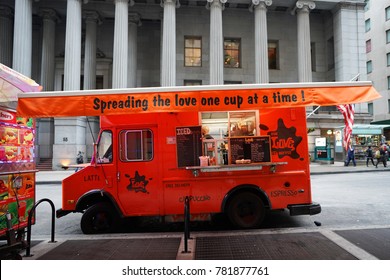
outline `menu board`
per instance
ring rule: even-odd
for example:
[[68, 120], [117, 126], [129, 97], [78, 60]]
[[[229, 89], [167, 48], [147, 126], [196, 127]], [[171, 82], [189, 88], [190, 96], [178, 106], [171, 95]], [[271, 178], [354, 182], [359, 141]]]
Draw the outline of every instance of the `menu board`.
[[195, 166], [199, 166], [200, 162], [199, 157], [202, 155], [201, 126], [190, 126], [186, 127], [176, 127], [176, 135], [177, 157], [178, 167]]
[[270, 136], [255, 136], [253, 137], [235, 137], [229, 138], [229, 164], [235, 164], [237, 160], [250, 160], [251, 163], [266, 162], [271, 162], [270, 147]]

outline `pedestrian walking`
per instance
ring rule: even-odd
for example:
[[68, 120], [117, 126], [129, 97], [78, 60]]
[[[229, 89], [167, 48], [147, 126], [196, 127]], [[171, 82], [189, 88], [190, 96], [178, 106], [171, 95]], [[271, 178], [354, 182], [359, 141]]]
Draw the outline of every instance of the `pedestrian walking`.
[[345, 164], [345, 166], [348, 166], [351, 160], [353, 164], [356, 168], [355, 155], [355, 151], [353, 146], [351, 146], [353, 145], [349, 146], [347, 154], [347, 160]]
[[368, 164], [370, 160], [372, 164], [374, 167], [375, 165], [373, 158], [373, 152], [371, 146], [368, 146], [367, 150], [366, 151], [366, 165], [368, 168]]
[[384, 167], [387, 167], [387, 149], [386, 145], [382, 145], [379, 149], [379, 156], [380, 157], [376, 156], [377, 159], [376, 166], [377, 169], [379, 163], [382, 162]]

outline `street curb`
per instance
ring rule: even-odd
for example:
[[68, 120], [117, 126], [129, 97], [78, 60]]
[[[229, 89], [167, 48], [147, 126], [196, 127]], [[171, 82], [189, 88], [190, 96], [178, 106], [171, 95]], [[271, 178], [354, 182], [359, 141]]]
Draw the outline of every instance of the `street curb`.
[[310, 172], [310, 175], [321, 175], [338, 174], [356, 173], [377, 172], [381, 172], [390, 171], [390, 167], [389, 169], [378, 169], [366, 170], [362, 170], [346, 171], [348, 170], [342, 171], [316, 171]]

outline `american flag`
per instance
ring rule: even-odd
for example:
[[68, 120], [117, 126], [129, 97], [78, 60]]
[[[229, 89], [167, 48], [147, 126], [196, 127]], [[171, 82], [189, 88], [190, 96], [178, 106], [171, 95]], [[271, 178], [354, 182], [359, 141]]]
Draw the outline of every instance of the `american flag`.
[[350, 142], [354, 121], [354, 105], [352, 104], [347, 104], [345, 105], [337, 105], [338, 110], [341, 112], [344, 117], [345, 126], [344, 131], [343, 145], [347, 151], [350, 144]]

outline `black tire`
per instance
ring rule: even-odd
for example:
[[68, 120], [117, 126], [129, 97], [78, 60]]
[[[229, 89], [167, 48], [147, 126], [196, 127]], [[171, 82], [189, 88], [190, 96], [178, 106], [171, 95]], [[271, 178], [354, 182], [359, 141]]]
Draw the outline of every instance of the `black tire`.
[[246, 229], [255, 228], [260, 226], [264, 219], [265, 215], [265, 208], [263, 203], [260, 197], [254, 193], [248, 192], [242, 192], [235, 195], [231, 199], [227, 207], [227, 214], [230, 221], [235, 227]]
[[86, 210], [82, 216], [81, 221], [81, 229], [84, 234], [94, 234], [109, 233], [115, 231], [119, 222], [119, 218], [118, 214], [111, 204], [107, 202], [101, 202], [91, 206]]

